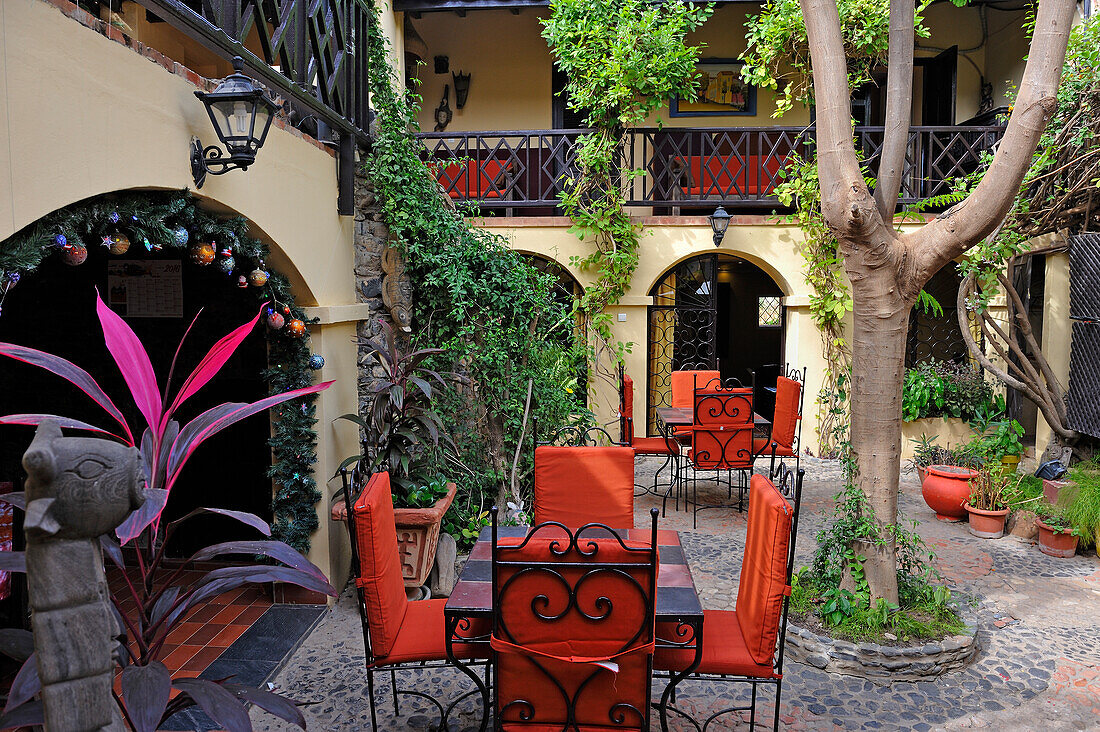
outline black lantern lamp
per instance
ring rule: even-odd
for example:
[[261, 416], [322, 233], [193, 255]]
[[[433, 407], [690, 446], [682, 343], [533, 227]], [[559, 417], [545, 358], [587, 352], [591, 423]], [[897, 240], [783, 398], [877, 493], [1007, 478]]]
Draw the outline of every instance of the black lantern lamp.
[[730, 215], [725, 211], [723, 207], [719, 206], [708, 218], [713, 234], [713, 242], [716, 247], [720, 246], [723, 240], [730, 221]]
[[225, 152], [215, 144], [204, 148], [198, 138], [192, 139], [191, 154], [191, 166], [196, 187], [201, 188], [207, 174], [220, 175], [234, 169], [247, 169], [255, 160], [257, 152], [263, 145], [274, 116], [276, 105], [249, 77], [243, 74], [243, 59], [235, 56], [232, 61], [235, 71], [224, 79], [212, 93], [196, 91], [195, 95], [203, 102], [220, 141], [225, 147]]

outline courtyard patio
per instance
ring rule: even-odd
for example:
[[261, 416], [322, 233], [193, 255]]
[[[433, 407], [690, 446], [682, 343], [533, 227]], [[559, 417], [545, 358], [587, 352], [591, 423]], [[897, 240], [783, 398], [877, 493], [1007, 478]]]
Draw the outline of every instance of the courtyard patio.
[[[839, 730], [1033, 729], [1038, 719], [1049, 729], [1095, 729], [1100, 709], [1100, 560], [1091, 554], [1061, 560], [1041, 554], [1032, 543], [1013, 537], [987, 541], [969, 535], [964, 524], [937, 523], [922, 499], [916, 475], [902, 474], [901, 516], [920, 521], [918, 532], [936, 551], [938, 568], [959, 599], [969, 604], [977, 613], [979, 651], [970, 666], [932, 681], [879, 684], [853, 676], [828, 673], [787, 658], [781, 719], [788, 729]], [[347, 590], [271, 679], [276, 688], [300, 700], [311, 729], [349, 730], [370, 728], [362, 640], [353, 594]], [[679, 530], [704, 608], [730, 608], [734, 606], [745, 533], [745, 515], [730, 511], [701, 512], [697, 529], [691, 530], [691, 515], [670, 507], [660, 527]], [[837, 462], [807, 458], [802, 518], [798, 531], [797, 566], [809, 563], [841, 475]], [[699, 719], [736, 701], [737, 686], [688, 681], [680, 686], [677, 705]], [[385, 676], [381, 676], [377, 692], [380, 730], [431, 729], [436, 723], [434, 713], [404, 696], [399, 717], [394, 717]], [[473, 688], [457, 670], [403, 671], [402, 686], [450, 698]], [[451, 729], [475, 730], [480, 720], [471, 701]], [[257, 730], [289, 729], [269, 715], [253, 712]], [[660, 500], [650, 496], [637, 498], [635, 509], [639, 523]], [[638, 463], [638, 482], [643, 482], [661, 462], [652, 458]], [[670, 729], [690, 729], [690, 725], [672, 718]], [[763, 718], [771, 713], [767, 702]]]

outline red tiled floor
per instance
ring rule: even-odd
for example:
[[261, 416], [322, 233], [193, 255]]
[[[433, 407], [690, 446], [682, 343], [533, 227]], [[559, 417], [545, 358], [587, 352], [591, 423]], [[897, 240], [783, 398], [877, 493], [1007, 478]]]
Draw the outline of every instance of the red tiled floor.
[[203, 649], [201, 646], [181, 645], [170, 651], [166, 656], [162, 656], [163, 661], [170, 670], [182, 668], [196, 653]]
[[211, 640], [207, 645], [212, 646], [219, 646], [223, 648], [227, 647], [239, 638], [248, 628], [248, 626], [242, 625], [228, 625]]
[[166, 642], [173, 644], [186, 644], [191, 636], [203, 627], [203, 624], [192, 622], [184, 622], [178, 624], [168, 635]]
[[188, 621], [200, 623], [205, 623], [209, 621], [219, 612], [223, 609], [222, 605], [208, 604], [198, 608], [188, 615], [186, 619]]
[[212, 646], [203, 647], [180, 667], [182, 671], [193, 671], [200, 673], [208, 667], [224, 650], [223, 648]]
[[233, 624], [238, 616], [245, 610], [247, 606], [232, 604], [226, 606], [219, 612], [211, 618], [210, 622], [216, 624], [228, 625]]
[[199, 645], [207, 645], [219, 633], [224, 629], [224, 626], [212, 624], [201, 624], [198, 630], [189, 637], [190, 642]]
[[248, 607], [233, 621], [237, 624], [250, 625], [260, 618], [260, 617], [270, 606], [269, 604], [265, 605], [256, 604]]

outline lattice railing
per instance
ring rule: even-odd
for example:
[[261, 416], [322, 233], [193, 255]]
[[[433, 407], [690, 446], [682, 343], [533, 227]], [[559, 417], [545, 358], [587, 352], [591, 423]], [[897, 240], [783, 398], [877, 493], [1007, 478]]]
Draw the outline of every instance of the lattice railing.
[[[814, 128], [771, 127], [741, 128], [698, 128], [630, 129], [624, 134], [621, 165], [641, 173], [626, 180], [628, 205], [664, 208], [773, 207], [779, 203], [774, 193], [793, 154], [807, 156]], [[583, 130], [523, 130], [421, 134], [427, 161], [444, 190], [456, 201], [475, 201], [487, 209], [555, 208], [564, 177], [575, 175], [575, 145]], [[910, 132], [901, 193], [902, 203], [911, 203], [950, 191], [948, 180], [973, 172], [1004, 133], [1001, 127], [912, 127]], [[856, 128], [857, 142], [873, 174], [877, 170], [883, 133], [882, 127]]]

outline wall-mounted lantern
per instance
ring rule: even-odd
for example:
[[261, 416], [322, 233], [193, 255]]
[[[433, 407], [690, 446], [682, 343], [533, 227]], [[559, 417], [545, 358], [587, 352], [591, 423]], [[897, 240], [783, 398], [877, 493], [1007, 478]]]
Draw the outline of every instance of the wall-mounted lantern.
[[463, 109], [467, 100], [469, 90], [471, 73], [463, 74], [460, 71], [452, 74], [456, 97], [456, 108]]
[[720, 247], [723, 240], [730, 221], [730, 215], [725, 211], [723, 207], [719, 206], [708, 218], [712, 230], [713, 238], [713, 242], [716, 247]]
[[235, 56], [232, 61], [235, 71], [224, 79], [212, 93], [196, 91], [195, 95], [203, 102], [220, 141], [225, 146], [225, 152], [215, 144], [204, 148], [198, 138], [193, 138], [191, 146], [191, 167], [196, 188], [201, 188], [207, 174], [220, 175], [234, 169], [246, 169], [254, 162], [258, 151], [264, 143], [277, 106], [255, 82], [243, 73], [243, 59]]

